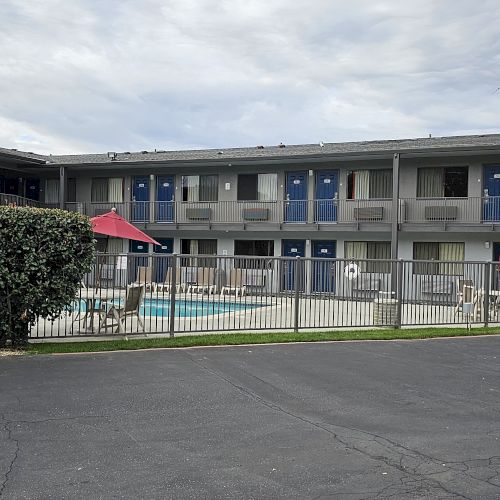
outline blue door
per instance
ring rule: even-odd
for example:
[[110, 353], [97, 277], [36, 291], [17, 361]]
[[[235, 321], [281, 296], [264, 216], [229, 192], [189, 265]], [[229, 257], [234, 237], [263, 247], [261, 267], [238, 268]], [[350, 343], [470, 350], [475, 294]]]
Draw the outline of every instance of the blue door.
[[334, 259], [336, 256], [336, 241], [314, 241], [312, 245], [312, 257], [320, 259], [325, 259], [324, 261], [320, 260], [312, 260], [312, 292], [334, 292], [335, 262], [329, 259]]
[[285, 221], [290, 222], [307, 222], [307, 186], [308, 172], [288, 172], [286, 179], [286, 186]]
[[291, 258], [283, 261], [282, 280], [282, 290], [295, 290], [295, 279], [299, 280], [298, 285], [300, 290], [304, 290], [304, 266], [298, 273], [297, 266], [296, 257], [304, 257], [305, 253], [305, 240], [283, 240], [283, 256]]
[[19, 182], [17, 178], [11, 179], [13, 178], [8, 178], [4, 180], [4, 185], [5, 193], [7, 194], [14, 195], [18, 195], [18, 188]]
[[485, 221], [500, 221], [500, 165], [493, 165], [484, 167], [484, 201], [483, 216]]
[[29, 178], [26, 180], [25, 191], [25, 197], [29, 199], [38, 201], [39, 199], [40, 187], [40, 180], [35, 178]]
[[337, 209], [338, 187], [338, 175], [337, 171], [318, 171], [316, 174], [316, 184], [315, 197], [316, 201], [315, 214], [315, 221], [320, 222], [337, 222]]
[[[132, 255], [128, 257], [129, 281], [134, 282], [138, 277], [138, 266], [148, 267], [148, 256]], [[149, 244], [140, 241], [130, 240], [129, 247], [130, 253], [135, 254], [147, 254], [149, 250]]]
[[156, 221], [161, 222], [173, 222], [174, 218], [174, 197], [175, 189], [173, 176], [157, 176], [157, 210]]
[[149, 202], [150, 198], [149, 177], [142, 177], [134, 177], [133, 181], [132, 204], [132, 221], [137, 222], [149, 222]]
[[161, 245], [154, 245], [154, 252], [155, 254], [153, 264], [154, 280], [158, 283], [163, 283], [165, 280], [167, 270], [169, 266], [170, 257], [161, 254], [172, 254], [173, 250], [173, 239], [164, 239], [158, 238], [157, 240]]

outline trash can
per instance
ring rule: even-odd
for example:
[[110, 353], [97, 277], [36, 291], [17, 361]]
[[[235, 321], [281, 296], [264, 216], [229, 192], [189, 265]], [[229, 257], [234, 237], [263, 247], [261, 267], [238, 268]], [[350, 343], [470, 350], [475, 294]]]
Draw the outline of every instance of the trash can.
[[386, 298], [383, 296], [379, 297], [373, 301], [373, 325], [384, 325], [397, 326], [397, 321], [398, 307], [399, 303], [398, 300], [391, 298]]

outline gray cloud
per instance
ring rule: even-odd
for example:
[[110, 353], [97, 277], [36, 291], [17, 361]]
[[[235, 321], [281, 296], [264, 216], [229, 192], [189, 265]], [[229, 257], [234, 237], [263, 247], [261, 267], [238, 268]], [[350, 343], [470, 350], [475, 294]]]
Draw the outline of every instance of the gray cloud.
[[0, 37], [0, 145], [53, 153], [161, 148], [219, 147], [265, 144], [392, 138], [499, 131], [500, 94], [493, 91], [500, 86], [500, 40], [497, 20], [500, 16], [500, 4], [492, 0], [449, 0], [412, 2], [354, 0], [348, 3], [340, 1], [228, 0], [146, 0], [138, 1], [58, 0], [30, 1], [0, 0], [4, 22]]

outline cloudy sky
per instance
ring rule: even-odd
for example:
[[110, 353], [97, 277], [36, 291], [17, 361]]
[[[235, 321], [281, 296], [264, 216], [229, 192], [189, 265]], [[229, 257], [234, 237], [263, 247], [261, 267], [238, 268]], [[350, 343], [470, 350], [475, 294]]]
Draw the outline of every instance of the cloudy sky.
[[95, 152], [242, 146], [380, 139], [500, 132], [500, 2], [496, 0], [421, 0], [417, 2], [391, 0], [119, 0], [0, 0], [2, 27], [0, 31], [0, 146], [45, 153]]

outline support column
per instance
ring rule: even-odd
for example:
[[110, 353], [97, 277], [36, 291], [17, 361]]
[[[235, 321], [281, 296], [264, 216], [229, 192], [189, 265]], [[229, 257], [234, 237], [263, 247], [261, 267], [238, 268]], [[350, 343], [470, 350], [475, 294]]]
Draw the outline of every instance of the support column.
[[399, 239], [399, 174], [400, 154], [396, 152], [393, 156], [393, 183], [392, 206], [391, 231], [391, 258], [393, 261], [391, 268], [391, 290], [394, 294], [397, 289], [397, 266]]
[[400, 154], [396, 152], [393, 157], [393, 185], [392, 208], [391, 233], [391, 259], [395, 260], [398, 259], [399, 222], [399, 172]]
[[60, 180], [59, 191], [59, 207], [60, 209], [64, 209], [67, 207], [65, 207], [67, 196], [67, 186], [66, 167], [61, 166], [59, 169], [59, 176]]

